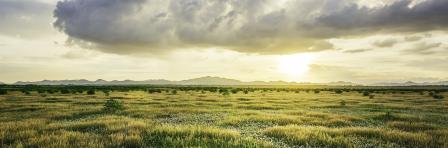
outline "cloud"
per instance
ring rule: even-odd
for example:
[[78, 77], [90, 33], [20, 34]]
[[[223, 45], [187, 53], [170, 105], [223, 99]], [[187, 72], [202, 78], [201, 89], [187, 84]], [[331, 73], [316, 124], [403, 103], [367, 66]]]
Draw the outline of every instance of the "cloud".
[[396, 0], [382, 7], [369, 8], [354, 4], [353, 3], [345, 5], [342, 9], [337, 9], [334, 11], [328, 11], [322, 15], [318, 16], [316, 20], [317, 23], [311, 24], [334, 29], [342, 35], [346, 32], [353, 33], [390, 32], [396, 32], [407, 31], [405, 32], [425, 31], [437, 29], [446, 29], [448, 22], [448, 1], [444, 0], [427, 0], [417, 3], [414, 6], [412, 0]]
[[347, 53], [360, 53], [370, 51], [373, 49], [355, 49], [353, 50], [345, 50], [342, 52]]
[[14, 36], [25, 37], [27, 38], [32, 37], [37, 37], [48, 34], [53, 28], [51, 27], [52, 13], [53, 8], [50, 4], [33, 1], [25, 0], [0, 0], [0, 35]]
[[404, 39], [405, 41], [412, 42], [421, 40], [423, 37], [419, 36], [406, 36]]
[[125, 1], [117, 0], [66, 0], [58, 2], [54, 15], [56, 19], [54, 26], [69, 36], [71, 41], [107, 52], [129, 54], [156, 53], [188, 48], [223, 48], [246, 53], [277, 54], [331, 49], [332, 45], [324, 44], [328, 39], [349, 36], [365, 35], [374, 33], [395, 32], [416, 32], [443, 29], [448, 25], [448, 0], [427, 0], [416, 4], [411, 7], [411, 0], [397, 0], [383, 6], [373, 7], [365, 7], [350, 0], [287, 0], [282, 3], [276, 0], [221, 0], [217, 1], [201, 0], [129, 0]]
[[395, 39], [384, 39], [386, 40], [381, 40], [373, 42], [373, 44], [374, 46], [383, 48], [387, 47], [391, 47], [395, 45], [398, 41]]
[[443, 44], [441, 43], [431, 43], [421, 42], [416, 44], [411, 48], [406, 50], [406, 52], [416, 54], [420, 54], [424, 55], [433, 54], [437, 52], [437, 51], [431, 49], [434, 49], [439, 47]]

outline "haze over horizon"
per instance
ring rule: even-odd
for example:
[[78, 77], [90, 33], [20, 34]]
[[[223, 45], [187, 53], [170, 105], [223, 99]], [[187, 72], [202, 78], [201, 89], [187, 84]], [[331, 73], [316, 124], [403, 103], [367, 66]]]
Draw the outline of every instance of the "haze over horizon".
[[0, 0], [0, 82], [11, 83], [19, 81], [62, 80], [71, 79], [140, 80], [155, 79], [182, 80], [207, 76], [214, 76], [245, 81], [286, 81], [323, 83], [327, 82], [344, 81], [365, 84], [387, 82], [435, 82], [448, 80], [448, 31], [448, 1], [444, 0], [307, 0], [223, 0], [219, 1], [199, 0], [6, 0]]

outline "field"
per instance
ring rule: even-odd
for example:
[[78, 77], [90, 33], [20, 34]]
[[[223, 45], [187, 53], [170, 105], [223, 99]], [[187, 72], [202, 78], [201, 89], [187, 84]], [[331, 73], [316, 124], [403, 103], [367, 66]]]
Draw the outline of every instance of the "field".
[[0, 96], [0, 147], [448, 147], [448, 98], [444, 98], [448, 93], [444, 87], [401, 87], [397, 88], [363, 87], [241, 87], [207, 87], [165, 86], [161, 87], [151, 86], [6, 86], [0, 86], [3, 92]]

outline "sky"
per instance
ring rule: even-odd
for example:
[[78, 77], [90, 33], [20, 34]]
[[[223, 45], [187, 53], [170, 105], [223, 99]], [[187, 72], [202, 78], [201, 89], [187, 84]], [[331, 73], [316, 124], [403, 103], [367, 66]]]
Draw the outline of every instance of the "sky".
[[321, 82], [347, 81], [366, 84], [384, 82], [431, 82], [448, 80], [448, 0], [243, 0], [44, 0], [0, 0], [0, 81], [8, 83], [19, 81], [57, 80], [74, 79], [137, 80], [158, 79], [181, 80], [205, 76], [216, 76], [248, 81], [268, 81]]

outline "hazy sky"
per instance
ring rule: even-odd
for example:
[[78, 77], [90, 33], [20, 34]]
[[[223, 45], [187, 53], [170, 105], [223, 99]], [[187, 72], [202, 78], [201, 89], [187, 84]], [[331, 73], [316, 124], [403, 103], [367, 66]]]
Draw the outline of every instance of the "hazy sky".
[[0, 81], [9, 83], [17, 81], [31, 81], [47, 79], [97, 79], [116, 80], [131, 79], [135, 80], [158, 79], [178, 80], [206, 76], [217, 76], [237, 79], [245, 81], [262, 80], [266, 81], [277, 80], [309, 82], [350, 81], [360, 83], [417, 81], [418, 82], [448, 80], [448, 0], [442, 0], [203, 0], [0, 0]]

